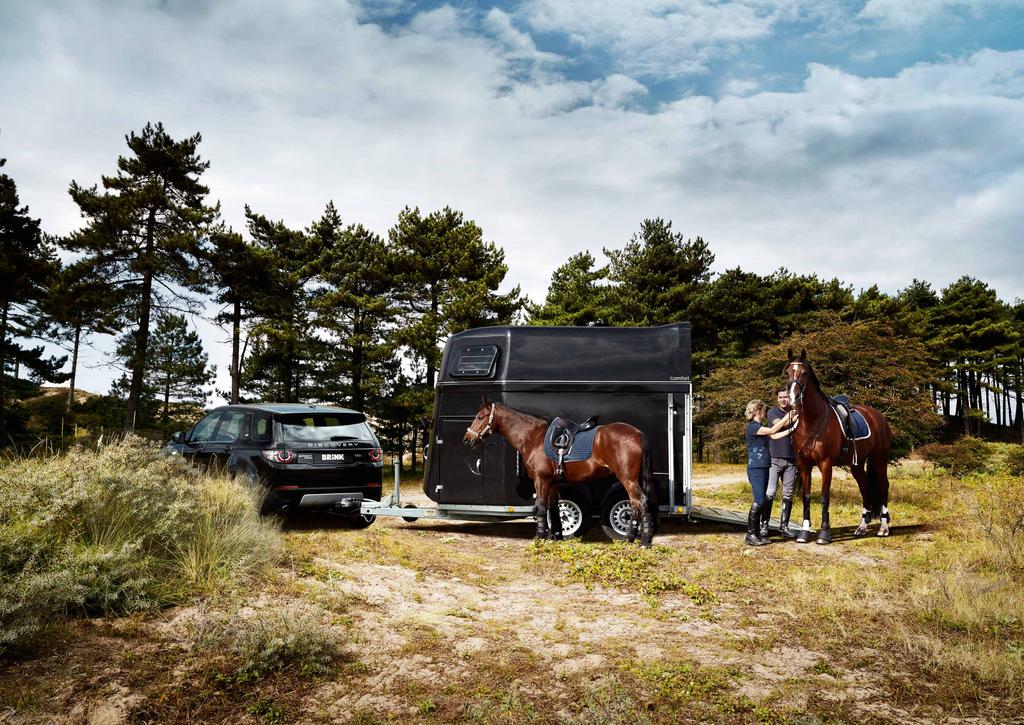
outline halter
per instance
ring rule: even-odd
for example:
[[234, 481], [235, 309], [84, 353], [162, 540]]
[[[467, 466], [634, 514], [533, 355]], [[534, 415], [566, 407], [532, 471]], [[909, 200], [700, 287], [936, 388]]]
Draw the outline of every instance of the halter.
[[490, 434], [492, 431], [493, 420], [494, 420], [495, 403], [492, 404], [487, 424], [479, 433], [472, 430], [472, 426], [467, 428], [467, 435], [472, 436], [471, 441], [474, 443]]

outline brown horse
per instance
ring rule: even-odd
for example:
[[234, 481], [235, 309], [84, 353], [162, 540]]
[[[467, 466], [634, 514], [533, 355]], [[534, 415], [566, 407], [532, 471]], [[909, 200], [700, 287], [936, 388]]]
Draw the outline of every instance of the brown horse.
[[[627, 537], [630, 542], [635, 541], [639, 527], [642, 546], [650, 547], [654, 529], [654, 516], [657, 511], [656, 492], [653, 488], [649, 444], [643, 432], [631, 425], [619, 421], [601, 425], [595, 433], [591, 457], [585, 461], [564, 462], [564, 481], [571, 483], [579, 483], [614, 475], [624, 487], [631, 501], [633, 514]], [[483, 403], [463, 438], [464, 445], [472, 447], [495, 431], [500, 434], [520, 453], [527, 473], [535, 483], [537, 528], [535, 538], [559, 540], [563, 537], [559, 509], [559, 479], [556, 473], [556, 465], [544, 452], [544, 438], [549, 425], [548, 421], [488, 400], [484, 396]]]
[[863, 498], [862, 518], [855, 535], [866, 535], [868, 523], [876, 516], [881, 521], [877, 536], [889, 536], [889, 516], [888, 506], [889, 484], [887, 468], [891, 447], [891, 431], [883, 415], [876, 409], [866, 406], [854, 406], [865, 418], [870, 428], [870, 436], [861, 440], [847, 442], [833, 404], [823, 393], [819, 382], [808, 361], [805, 349], [797, 359], [789, 349], [789, 359], [784, 372], [789, 388], [790, 399], [799, 416], [799, 421], [792, 434], [803, 491], [803, 525], [797, 538], [798, 544], [810, 541], [810, 496], [812, 467], [818, 466], [822, 479], [822, 521], [817, 544], [831, 544], [829, 507], [832, 472], [835, 466], [849, 465]]

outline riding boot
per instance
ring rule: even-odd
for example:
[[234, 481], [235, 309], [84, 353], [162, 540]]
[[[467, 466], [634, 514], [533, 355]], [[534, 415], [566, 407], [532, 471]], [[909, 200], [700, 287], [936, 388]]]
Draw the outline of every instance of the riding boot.
[[780, 532], [783, 538], [787, 538], [791, 539], [796, 538], [797, 534], [789, 528], [789, 524], [793, 502], [792, 498], [783, 498], [782, 503], [782, 509], [780, 517]]
[[745, 541], [748, 545], [757, 546], [764, 545], [769, 542], [759, 537], [760, 529], [760, 511], [761, 507], [754, 503], [749, 510], [747, 524], [747, 533]]
[[760, 519], [760, 538], [764, 540], [769, 540], [769, 523], [773, 506], [774, 500], [773, 498], [771, 499], [766, 499], [761, 508]]

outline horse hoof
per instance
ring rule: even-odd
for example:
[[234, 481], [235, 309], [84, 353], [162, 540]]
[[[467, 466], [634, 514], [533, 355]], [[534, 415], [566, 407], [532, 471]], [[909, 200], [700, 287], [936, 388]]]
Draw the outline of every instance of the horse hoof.
[[810, 538], [808, 534], [802, 531], [798, 536], [797, 534], [796, 543], [801, 544], [806, 544], [810, 542]]
[[859, 537], [865, 536], [867, 533], [867, 526], [863, 524], [854, 531], [854, 536]]
[[890, 533], [888, 529], [882, 530], [880, 529], [877, 534], [878, 537], [889, 537]]

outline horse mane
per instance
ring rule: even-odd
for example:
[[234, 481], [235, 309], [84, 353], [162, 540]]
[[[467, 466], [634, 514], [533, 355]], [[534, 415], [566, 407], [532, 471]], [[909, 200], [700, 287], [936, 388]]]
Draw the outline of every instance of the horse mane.
[[827, 399], [828, 397], [825, 393], [820, 381], [817, 377], [812, 366], [807, 360], [802, 360], [803, 363], [806, 368], [808, 377], [814, 384], [819, 392]]
[[532, 424], [541, 423], [545, 425], [550, 424], [547, 420], [524, 412], [499, 403], [509, 414], [518, 419], [518, 421], [524, 424]]

